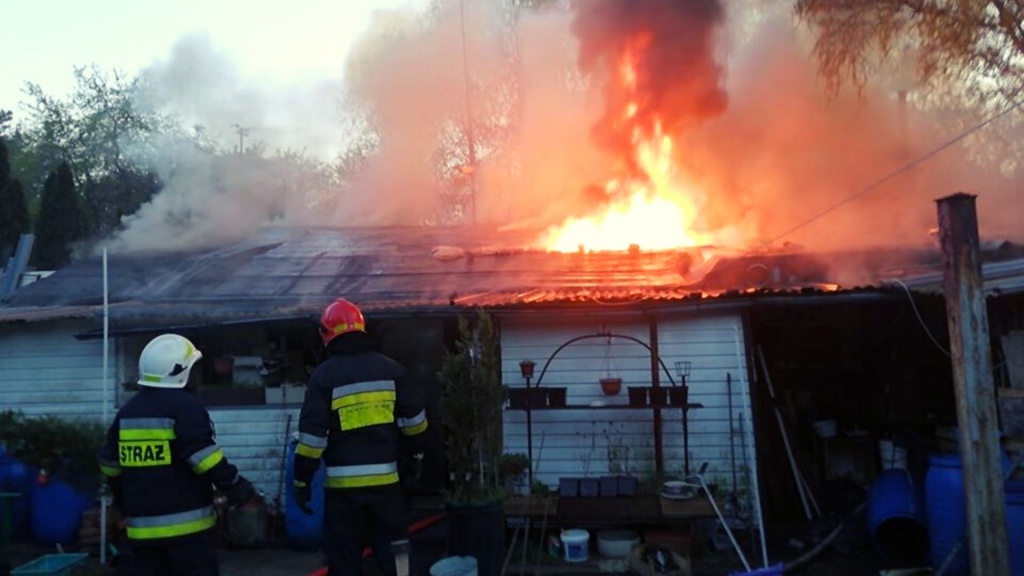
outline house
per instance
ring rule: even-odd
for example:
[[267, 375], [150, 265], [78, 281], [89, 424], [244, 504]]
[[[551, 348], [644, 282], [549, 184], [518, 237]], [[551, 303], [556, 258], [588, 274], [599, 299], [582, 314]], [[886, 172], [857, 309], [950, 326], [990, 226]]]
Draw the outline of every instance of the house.
[[[16, 291], [0, 310], [0, 404], [32, 413], [109, 417], [131, 391], [139, 351], [153, 335], [172, 330], [193, 339], [204, 353], [201, 394], [217, 426], [218, 440], [228, 454], [271, 500], [282, 495], [286, 443], [296, 427], [303, 378], [321, 357], [314, 323], [325, 304], [341, 295], [359, 304], [383, 350], [404, 363], [428, 391], [428, 417], [438, 422], [436, 374], [444, 351], [452, 344], [456, 317], [482, 306], [499, 320], [503, 380], [511, 389], [526, 385], [520, 361], [534, 362], [531, 385], [566, 388], [567, 409], [504, 411], [505, 452], [532, 452], [537, 480], [552, 487], [563, 477], [629, 471], [642, 477], [681, 476], [707, 462], [707, 479], [752, 501], [749, 488], [757, 477], [768, 518], [786, 518], [799, 509], [786, 448], [780, 438], [773, 410], [780, 407], [794, 436], [789, 450], [817, 488], [835, 474], [866, 478], [872, 471], [863, 446], [845, 446], [826, 456], [811, 431], [813, 422], [835, 419], [841, 429], [868, 436], [955, 422], [949, 361], [932, 341], [946, 339], [943, 298], [910, 290], [907, 283], [939, 271], [939, 253], [932, 247], [819, 254], [798, 250], [731, 253], [707, 248], [660, 252], [554, 253], [529, 248], [537, 234], [483, 228], [270, 228], [228, 247], [161, 254], [127, 253], [84, 259]], [[626, 408], [628, 387], [679, 384], [685, 376], [692, 410], [676, 409]], [[424, 488], [441, 488], [447, 475], [439, 458], [427, 472]], [[1022, 281], [999, 295], [1020, 315]], [[1022, 251], [1010, 244], [993, 257], [1016, 261], [1020, 279]], [[600, 378], [622, 378], [619, 395], [603, 395]], [[439, 427], [432, 428], [435, 443], [443, 442]]]

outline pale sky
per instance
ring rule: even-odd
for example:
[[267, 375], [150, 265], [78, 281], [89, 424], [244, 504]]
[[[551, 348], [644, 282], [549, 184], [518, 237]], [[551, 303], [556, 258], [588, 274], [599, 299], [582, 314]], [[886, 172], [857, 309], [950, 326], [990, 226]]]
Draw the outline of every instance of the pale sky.
[[149, 0], [21, 0], [4, 3], [0, 10], [3, 32], [0, 36], [0, 54], [4, 54], [0, 78], [0, 109], [17, 110], [26, 97], [22, 92], [26, 80], [39, 84], [49, 95], [64, 96], [74, 87], [73, 68], [95, 64], [105, 71], [119, 70], [131, 77], [151, 63], [167, 58], [174, 43], [187, 34], [206, 33], [214, 47], [232, 60], [241, 75], [254, 82], [279, 87], [300, 86], [324, 79], [341, 77], [348, 46], [365, 29], [373, 10], [400, 8], [421, 9], [427, 0], [189, 0], [153, 2]]

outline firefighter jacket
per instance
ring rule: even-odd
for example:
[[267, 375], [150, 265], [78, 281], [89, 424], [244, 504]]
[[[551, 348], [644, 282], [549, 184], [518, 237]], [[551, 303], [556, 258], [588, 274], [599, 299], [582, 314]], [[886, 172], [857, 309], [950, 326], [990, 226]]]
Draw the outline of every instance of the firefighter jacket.
[[350, 489], [399, 483], [398, 462], [405, 437], [414, 451], [428, 424], [421, 395], [408, 379], [406, 370], [394, 360], [373, 350], [372, 341], [366, 333], [354, 332], [341, 335], [329, 343], [327, 359], [317, 367], [309, 380], [300, 414], [298, 443], [295, 450], [294, 478], [296, 487], [309, 486], [322, 458], [326, 468], [325, 487], [331, 489]]
[[215, 440], [214, 428], [208, 413], [194, 394], [183, 389], [160, 389], [143, 387], [139, 393], [120, 409], [107, 433], [106, 440], [98, 454], [100, 468], [114, 490], [115, 500], [126, 518], [128, 538], [138, 543], [160, 543], [168, 539], [202, 532], [216, 526], [216, 516], [213, 504], [213, 486], [226, 491], [238, 478], [237, 468], [228, 462]]

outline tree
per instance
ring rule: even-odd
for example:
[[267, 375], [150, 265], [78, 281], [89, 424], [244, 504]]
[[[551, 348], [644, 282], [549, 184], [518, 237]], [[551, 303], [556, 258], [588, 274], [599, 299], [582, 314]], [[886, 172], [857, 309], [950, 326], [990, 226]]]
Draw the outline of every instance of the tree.
[[37, 268], [48, 269], [56, 269], [68, 264], [71, 259], [73, 243], [85, 237], [87, 232], [85, 217], [76, 191], [71, 166], [66, 162], [62, 162], [48, 177], [44, 185], [40, 209], [35, 226], [37, 240], [35, 245], [33, 261]]
[[62, 162], [68, 162], [81, 183], [92, 183], [83, 186], [81, 192], [91, 206], [104, 206], [90, 211], [97, 231], [111, 230], [119, 224], [121, 215], [132, 213], [158, 189], [151, 166], [157, 162], [161, 147], [169, 138], [182, 135], [178, 124], [172, 117], [142, 105], [148, 88], [141, 77], [127, 79], [115, 72], [108, 74], [94, 67], [75, 69], [76, 88], [69, 99], [61, 99], [48, 95], [36, 84], [28, 83], [26, 92], [34, 101], [28, 109], [27, 119], [19, 131], [18, 164], [33, 199], [37, 196], [45, 177]]
[[814, 52], [829, 90], [834, 93], [847, 82], [862, 88], [883, 64], [899, 64], [898, 59], [906, 59], [920, 83], [956, 85], [971, 102], [1001, 109], [1018, 98], [1024, 87], [1024, 1], [1018, 0], [796, 0], [796, 14], [818, 32]]
[[31, 224], [23, 188], [19, 180], [10, 178], [11, 170], [8, 149], [3, 138], [0, 136], [0, 265], [5, 265], [8, 258], [13, 254], [21, 234], [29, 232]]

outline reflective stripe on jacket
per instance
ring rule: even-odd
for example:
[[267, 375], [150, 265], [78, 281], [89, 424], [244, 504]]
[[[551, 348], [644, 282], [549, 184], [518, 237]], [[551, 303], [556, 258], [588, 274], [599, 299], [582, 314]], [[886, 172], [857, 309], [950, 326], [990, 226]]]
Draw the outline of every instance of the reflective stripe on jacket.
[[351, 333], [335, 338], [328, 347], [330, 355], [314, 372], [308, 384], [299, 420], [299, 434], [295, 454], [295, 485], [302, 486], [310, 483], [321, 458], [326, 466], [326, 487], [336, 489], [358, 488], [393, 484], [399, 482], [398, 463], [401, 438], [419, 436], [428, 426], [422, 395], [407, 378], [406, 370], [394, 360], [369, 348], [365, 334]]
[[117, 480], [118, 499], [126, 520], [128, 536], [133, 540], [152, 542], [202, 532], [216, 525], [213, 503], [213, 485], [226, 491], [238, 475], [236, 467], [229, 463], [215, 440], [214, 429], [208, 413], [193, 393], [178, 389], [144, 388], [119, 411], [98, 454], [98, 463], [103, 474]]

